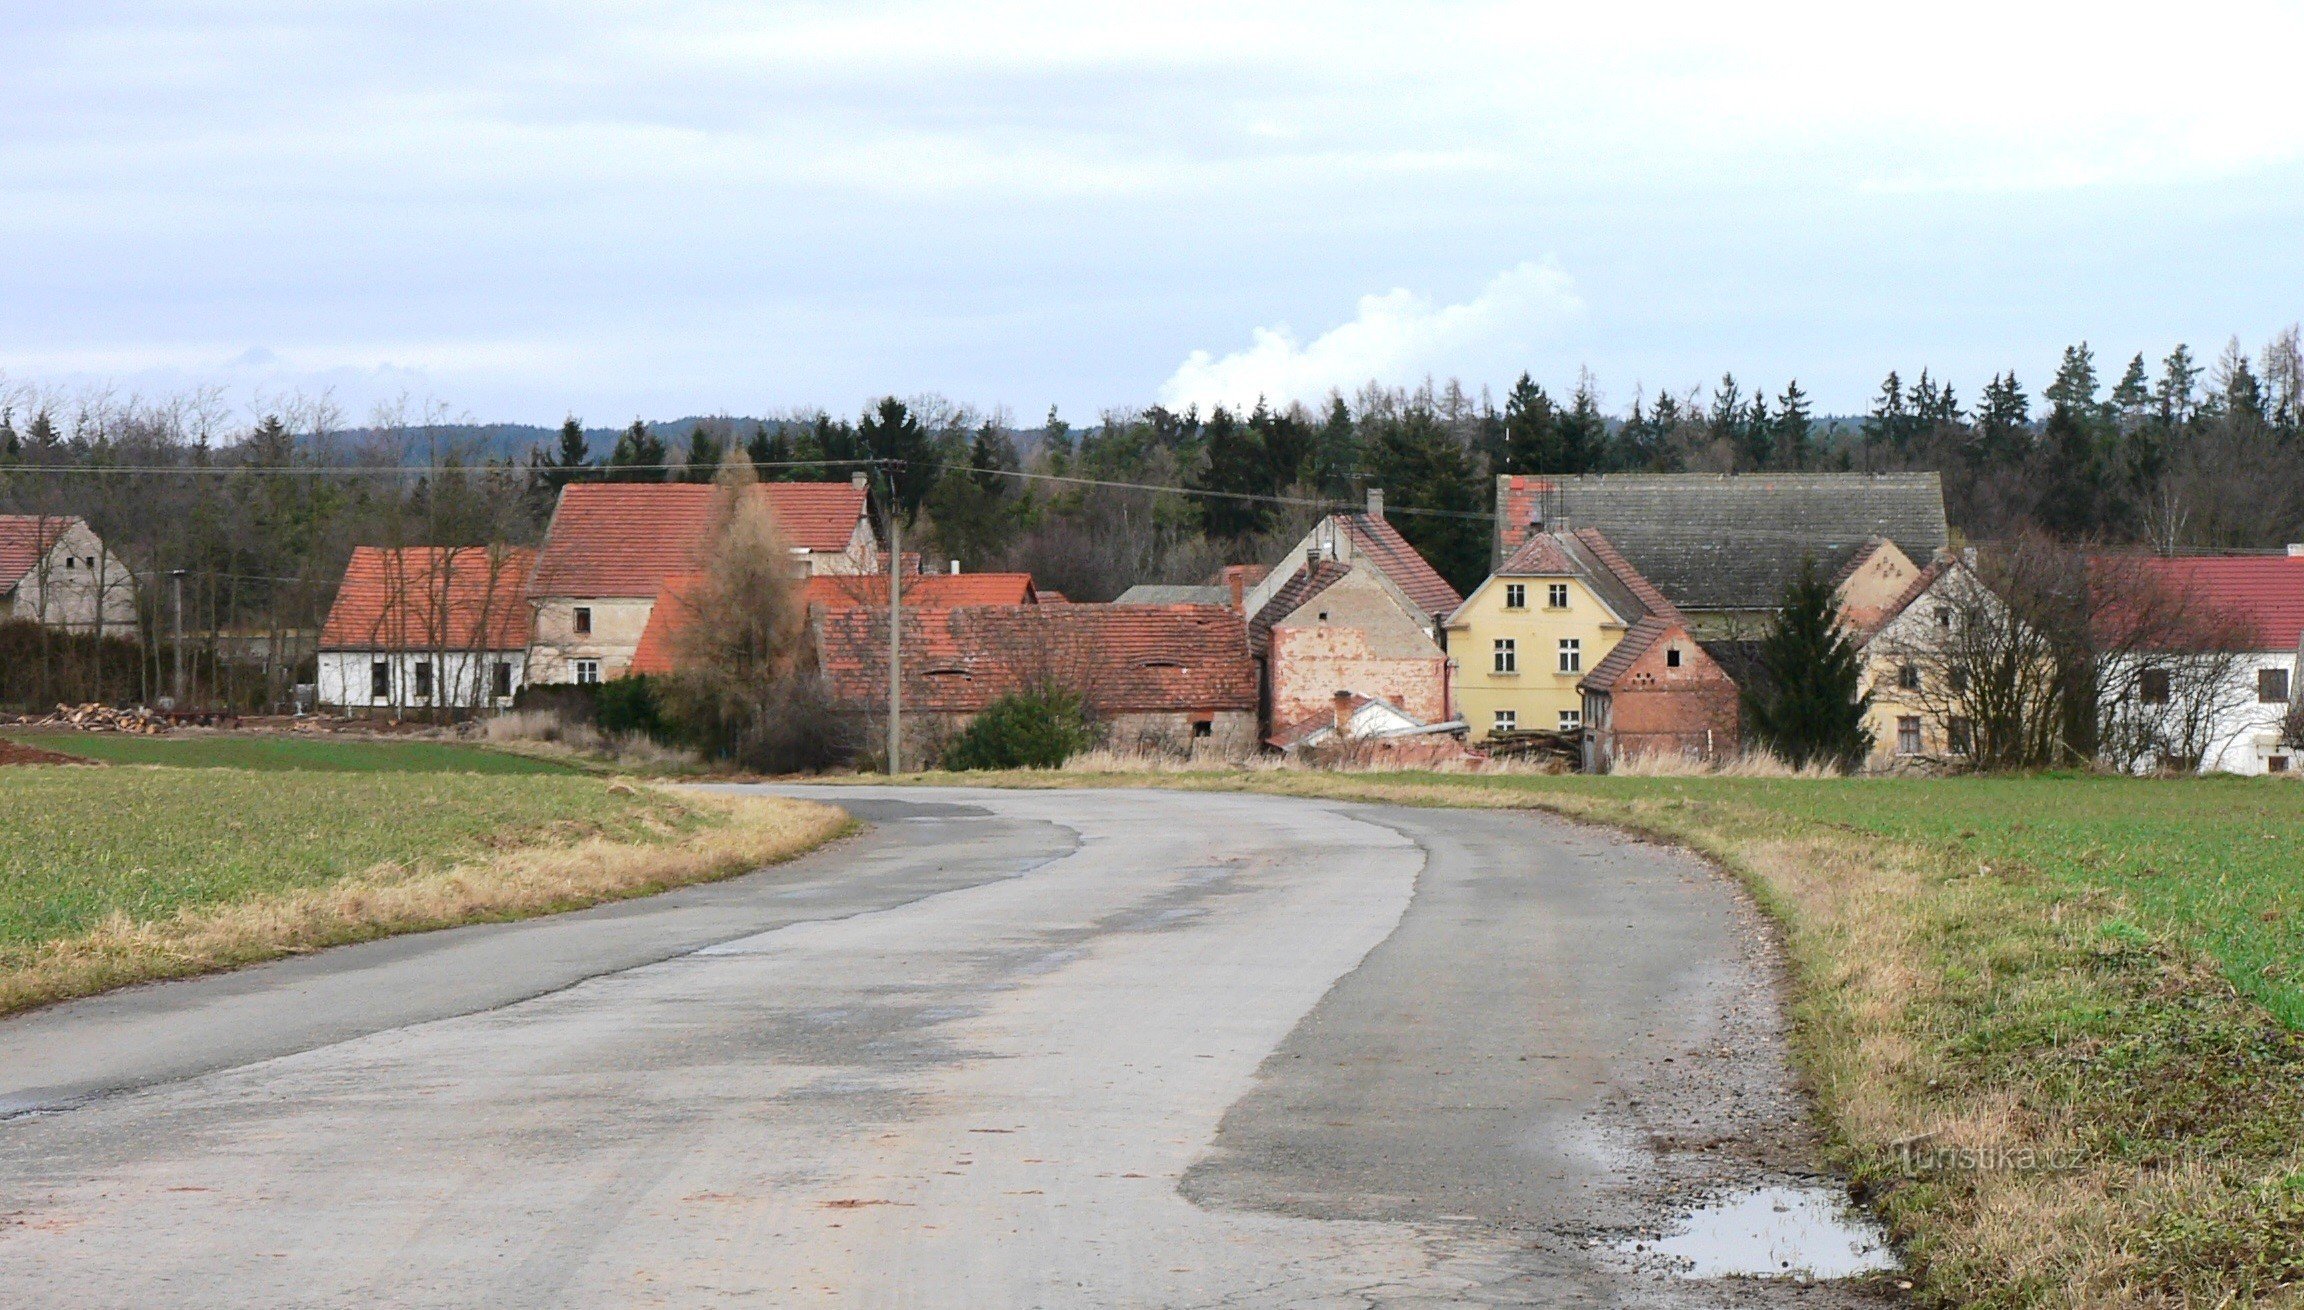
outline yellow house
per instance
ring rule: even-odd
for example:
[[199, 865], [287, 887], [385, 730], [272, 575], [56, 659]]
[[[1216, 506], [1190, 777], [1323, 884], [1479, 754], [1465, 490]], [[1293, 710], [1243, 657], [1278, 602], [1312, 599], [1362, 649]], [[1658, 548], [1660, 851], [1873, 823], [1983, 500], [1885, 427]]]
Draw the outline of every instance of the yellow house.
[[1972, 723], [1962, 712], [1967, 688], [1956, 684], [1960, 676], [1950, 655], [1955, 646], [1954, 625], [1968, 596], [1956, 593], [1954, 588], [1979, 586], [1961, 565], [1951, 561], [1939, 561], [1914, 574], [1902, 593], [1874, 611], [1868, 624], [1847, 624], [1859, 644], [1865, 685], [1872, 695], [1866, 721], [1873, 740], [1866, 766], [1872, 770], [1933, 769], [1959, 764], [1972, 749]]
[[1612, 652], [1632, 625], [1649, 616], [1677, 616], [1677, 612], [1595, 529], [1533, 534], [1443, 622], [1456, 675], [1455, 702], [1475, 741], [1509, 731], [1579, 731], [1584, 725], [1580, 681]]

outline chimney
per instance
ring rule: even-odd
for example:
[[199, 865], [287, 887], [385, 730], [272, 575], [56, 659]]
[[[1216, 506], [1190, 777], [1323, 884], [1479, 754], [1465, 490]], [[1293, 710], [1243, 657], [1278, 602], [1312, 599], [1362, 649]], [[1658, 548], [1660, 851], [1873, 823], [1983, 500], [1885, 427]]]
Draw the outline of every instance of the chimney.
[[1346, 736], [1352, 710], [1352, 692], [1340, 690], [1334, 693], [1333, 701], [1334, 731], [1339, 738]]
[[851, 486], [860, 491], [868, 490], [868, 478], [866, 472], [859, 470], [851, 472]]
[[2304, 557], [2304, 543], [2289, 543], [2286, 547], [2286, 554], [2290, 557]]
[[960, 575], [962, 571], [960, 559], [955, 558], [950, 560], [949, 569], [951, 575], [956, 576]]
[[1231, 607], [1236, 611], [1244, 612], [1244, 577], [1242, 572], [1237, 566], [1224, 570], [1229, 587]]
[[1309, 570], [1316, 567], [1321, 561], [1322, 557], [1321, 546], [1317, 542], [1307, 547], [1305, 555], [1305, 568]]
[[1372, 487], [1366, 490], [1366, 515], [1381, 522], [1385, 516], [1384, 492], [1382, 488]]

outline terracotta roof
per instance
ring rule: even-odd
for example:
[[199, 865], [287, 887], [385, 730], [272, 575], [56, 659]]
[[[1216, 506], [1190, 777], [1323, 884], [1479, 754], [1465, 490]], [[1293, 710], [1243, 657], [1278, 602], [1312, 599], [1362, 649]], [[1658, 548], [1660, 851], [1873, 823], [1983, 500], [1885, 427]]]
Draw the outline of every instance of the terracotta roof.
[[[715, 488], [709, 484], [573, 483], [562, 490], [530, 588], [530, 596], [653, 597], [667, 578], [694, 570], [712, 523]], [[761, 483], [755, 491], [766, 500], [789, 544], [812, 552], [844, 552], [864, 511], [866, 493], [848, 483]]]
[[533, 612], [524, 592], [537, 554], [526, 547], [362, 547], [353, 550], [318, 644], [326, 650], [521, 649], [529, 644]]
[[1069, 599], [1063, 592], [1051, 589], [1038, 589], [1036, 593], [1040, 604], [1066, 604], [1070, 603]]
[[1542, 576], [1573, 575], [1581, 572], [1553, 535], [1546, 533], [1528, 537], [1496, 571], [1501, 576]]
[[648, 619], [627, 670], [630, 675], [664, 676], [675, 671], [675, 643], [691, 612], [691, 598], [704, 577], [699, 572], [668, 577], [660, 587], [651, 607]]
[[1387, 575], [1400, 591], [1429, 616], [1436, 617], [1451, 613], [1462, 601], [1462, 597], [1387, 521], [1364, 513], [1338, 514], [1350, 535], [1354, 555], [1368, 560]]
[[2283, 555], [2146, 557], [2129, 561], [2133, 566], [2234, 621], [2248, 632], [2249, 650], [2294, 651], [2304, 637], [2304, 556]]
[[1247, 624], [1246, 635], [1249, 651], [1256, 656], [1263, 656], [1269, 648], [1271, 628], [1320, 593], [1350, 574], [1351, 566], [1334, 560], [1322, 560], [1296, 573], [1280, 586]]
[[[1652, 615], [1677, 624], [1686, 621], [1677, 608], [1619, 553], [1606, 536], [1594, 528], [1575, 531], [1532, 534], [1518, 548], [1495, 576], [1571, 576], [1583, 580], [1628, 626]], [[1450, 614], [1447, 621], [1454, 625], [1458, 615]]]
[[1669, 634], [1682, 631], [1680, 623], [1655, 617], [1645, 617], [1634, 623], [1617, 644], [1577, 685], [1579, 690], [1610, 692], [1640, 658]]
[[[977, 713], [999, 697], [1045, 679], [1079, 689], [1098, 713], [1254, 711], [1258, 688], [1255, 666], [1247, 654], [1242, 616], [1224, 605], [1135, 606], [1070, 604], [905, 610], [906, 710], [945, 714]], [[885, 609], [824, 610], [818, 622], [819, 663], [838, 700], [863, 707], [886, 702], [887, 617]]]
[[[1028, 572], [994, 573], [932, 574], [906, 578], [902, 588], [902, 603], [932, 609], [972, 606], [1034, 604], [1039, 598]], [[805, 580], [804, 603], [835, 608], [862, 606], [887, 606], [887, 580], [884, 574], [863, 575], [816, 575]]]
[[38, 565], [40, 559], [69, 531], [83, 520], [74, 516], [0, 515], [0, 591], [11, 589]]

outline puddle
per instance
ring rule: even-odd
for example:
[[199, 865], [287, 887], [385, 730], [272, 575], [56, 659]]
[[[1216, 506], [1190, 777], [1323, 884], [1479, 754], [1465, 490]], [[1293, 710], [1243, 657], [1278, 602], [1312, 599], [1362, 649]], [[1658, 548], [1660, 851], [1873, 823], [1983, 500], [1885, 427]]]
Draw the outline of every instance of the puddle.
[[1617, 1243], [1618, 1251], [1663, 1262], [1682, 1277], [1697, 1279], [1732, 1277], [1793, 1277], [1827, 1280], [1895, 1269], [1898, 1265], [1882, 1230], [1867, 1217], [1855, 1212], [1841, 1194], [1827, 1188], [1770, 1187], [1720, 1198], [1694, 1211], [1670, 1234], [1657, 1239], [1636, 1239]]

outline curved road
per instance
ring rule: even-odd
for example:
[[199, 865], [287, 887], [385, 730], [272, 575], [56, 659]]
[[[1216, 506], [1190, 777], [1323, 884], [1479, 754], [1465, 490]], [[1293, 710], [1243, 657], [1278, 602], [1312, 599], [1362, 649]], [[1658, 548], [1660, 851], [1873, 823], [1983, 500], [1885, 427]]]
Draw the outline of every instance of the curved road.
[[849, 806], [874, 824], [864, 836], [758, 875], [555, 918], [402, 938], [55, 1007], [0, 1026], [0, 1304], [35, 1306], [1279, 1306], [1852, 1304], [1869, 1294], [1849, 1286], [1674, 1278], [1627, 1249], [1721, 1189], [1806, 1179], [1810, 1148], [1785, 1063], [1765, 930], [1731, 886], [1679, 853], [1528, 814], [1378, 808], [1243, 795], [783, 788]]

